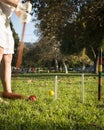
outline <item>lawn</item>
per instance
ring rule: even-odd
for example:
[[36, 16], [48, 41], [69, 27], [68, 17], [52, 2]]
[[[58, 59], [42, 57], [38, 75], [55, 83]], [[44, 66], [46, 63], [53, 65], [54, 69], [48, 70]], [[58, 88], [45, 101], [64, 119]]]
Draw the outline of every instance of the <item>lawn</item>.
[[[19, 77], [13, 77], [12, 80], [12, 87], [14, 92], [20, 93], [28, 97], [31, 95], [35, 95], [37, 97], [37, 101], [21, 100], [14, 100], [4, 99], [10, 103], [6, 104], [0, 103], [0, 130], [104, 130], [104, 99], [103, 92], [104, 88], [102, 91], [102, 96], [101, 101], [98, 101], [98, 77], [93, 75], [86, 75], [84, 78], [84, 104], [82, 101], [82, 79], [81, 75], [70, 75], [66, 76], [58, 75], [57, 94], [57, 98], [55, 101], [54, 96], [49, 96], [49, 91], [52, 90], [54, 91], [55, 80], [55, 76], [53, 75], [45, 75], [41, 76], [37, 75], [27, 76], [23, 75]], [[2, 91], [2, 89], [0, 86], [0, 90]]]

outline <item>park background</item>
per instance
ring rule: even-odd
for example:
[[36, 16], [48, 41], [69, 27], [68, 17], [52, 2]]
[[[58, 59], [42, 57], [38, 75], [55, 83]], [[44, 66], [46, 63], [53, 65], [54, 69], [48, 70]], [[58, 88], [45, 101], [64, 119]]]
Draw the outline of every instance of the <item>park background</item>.
[[[32, 36], [32, 44], [31, 42], [31, 38], [28, 37], [24, 44], [25, 44], [23, 54], [22, 63], [19, 69], [18, 73], [16, 73], [15, 68], [18, 52], [19, 43], [21, 35], [21, 29], [18, 34], [14, 28], [22, 24], [11, 23], [15, 41], [15, 53], [13, 56], [12, 69], [12, 86], [13, 92], [20, 93], [26, 96], [26, 100], [14, 100], [4, 99], [9, 103], [0, 103], [0, 129], [3, 130], [104, 130], [104, 114], [103, 110], [104, 106], [104, 96], [103, 79], [104, 81], [103, 72], [103, 61], [98, 70], [99, 57], [98, 56], [100, 48], [104, 49], [104, 1], [102, 0], [97, 1], [95, 0], [40, 0], [32, 0], [33, 9], [32, 22], [33, 27], [29, 30], [34, 32]], [[36, 96], [36, 101], [32, 100], [27, 100], [30, 95]], [[50, 91], [54, 91], [54, 95], [50, 95]], [[103, 60], [103, 50], [102, 52], [102, 62]], [[99, 91], [101, 95], [99, 100]], [[99, 85], [98, 81], [102, 81]], [[0, 91], [2, 91], [2, 87], [0, 87]], [[36, 41], [36, 36], [38, 38]]]
[[[104, 2], [101, 0], [97, 2], [95, 0], [89, 1], [85, 0], [77, 1], [72, 0], [68, 1], [69, 0], [61, 1], [55, 1], [51, 2], [50, 0], [46, 1], [42, 1], [32, 0], [33, 9], [32, 12], [32, 17], [31, 22], [27, 24], [25, 36], [24, 40], [25, 42], [22, 65], [23, 67], [32, 66], [40, 68], [46, 69], [49, 71], [48, 72], [52, 70], [63, 72], [63, 71], [67, 73], [70, 69], [76, 70], [80, 70], [82, 68], [82, 64], [86, 67], [87, 71], [93, 71], [96, 73], [98, 72], [97, 68], [98, 62], [98, 54], [99, 48], [103, 48], [104, 42], [104, 18], [103, 11], [104, 13], [103, 5], [104, 7]], [[14, 21], [13, 24], [14, 29], [16, 34], [14, 34], [15, 40], [15, 52], [13, 62], [13, 66], [15, 66], [17, 57], [19, 42], [21, 39], [22, 27], [22, 23], [20, 23], [18, 18], [13, 14], [12, 21]]]

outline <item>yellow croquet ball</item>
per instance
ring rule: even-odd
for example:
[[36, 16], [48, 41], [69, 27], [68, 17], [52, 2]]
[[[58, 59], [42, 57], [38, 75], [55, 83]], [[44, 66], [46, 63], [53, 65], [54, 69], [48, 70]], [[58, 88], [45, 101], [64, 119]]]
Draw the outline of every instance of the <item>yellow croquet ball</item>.
[[53, 96], [54, 95], [54, 91], [52, 90], [50, 90], [49, 93], [50, 96]]

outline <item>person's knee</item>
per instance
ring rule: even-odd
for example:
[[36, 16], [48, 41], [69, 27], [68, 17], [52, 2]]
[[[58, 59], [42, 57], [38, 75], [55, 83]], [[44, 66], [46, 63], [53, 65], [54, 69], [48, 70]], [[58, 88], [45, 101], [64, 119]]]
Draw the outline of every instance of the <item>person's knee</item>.
[[5, 54], [3, 60], [4, 58], [4, 62], [10, 64], [11, 64], [12, 60], [12, 54]]

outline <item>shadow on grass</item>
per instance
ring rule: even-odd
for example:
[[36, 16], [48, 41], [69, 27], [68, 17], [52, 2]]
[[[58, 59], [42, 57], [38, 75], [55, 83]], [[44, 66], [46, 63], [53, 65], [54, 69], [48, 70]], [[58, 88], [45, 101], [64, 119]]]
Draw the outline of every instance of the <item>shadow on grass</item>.
[[10, 122], [1, 122], [0, 120], [0, 130], [104, 130], [104, 126], [103, 125], [89, 124], [80, 124], [82, 123], [68, 124], [59, 123], [44, 121], [46, 122], [39, 122], [35, 123], [37, 122], [32, 123], [27, 121], [28, 122], [24, 122], [20, 124], [18, 124], [15, 122], [11, 124]]

